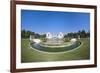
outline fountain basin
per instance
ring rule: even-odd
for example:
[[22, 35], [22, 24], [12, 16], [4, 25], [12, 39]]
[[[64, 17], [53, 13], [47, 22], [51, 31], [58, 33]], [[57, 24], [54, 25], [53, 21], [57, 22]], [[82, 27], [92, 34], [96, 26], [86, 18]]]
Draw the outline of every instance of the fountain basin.
[[47, 52], [62, 52], [71, 50], [76, 48], [81, 45], [81, 42], [79, 41], [77, 41], [73, 43], [71, 42], [66, 43], [68, 44], [64, 43], [61, 45], [54, 45], [56, 46], [52, 45], [54, 46], [49, 45], [45, 45], [41, 43], [37, 44], [37, 43], [32, 44], [34, 43], [30, 43], [31, 47], [32, 47], [37, 50]]

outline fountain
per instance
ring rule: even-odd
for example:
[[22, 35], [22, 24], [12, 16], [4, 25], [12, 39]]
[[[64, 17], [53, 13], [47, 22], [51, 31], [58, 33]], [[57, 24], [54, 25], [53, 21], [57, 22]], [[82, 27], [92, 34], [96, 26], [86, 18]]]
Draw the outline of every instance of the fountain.
[[74, 38], [72, 38], [69, 42], [65, 42], [63, 41], [64, 37], [64, 36], [61, 32], [57, 35], [52, 35], [49, 31], [46, 35], [46, 40], [47, 38], [46, 42], [45, 42], [40, 41], [40, 39], [36, 39], [34, 38], [33, 40], [31, 35], [30, 37], [30, 42], [31, 40], [30, 45], [30, 46], [34, 48], [35, 49], [40, 50], [38, 51], [51, 52], [62, 52], [71, 50], [81, 45], [81, 42]]
[[63, 44], [63, 38], [64, 36], [62, 32], [61, 32], [57, 35], [52, 35], [49, 31], [46, 35], [47, 41], [46, 40], [45, 44], [48, 45], [54, 46], [52, 45], [56, 46], [54, 45], [59, 45]]

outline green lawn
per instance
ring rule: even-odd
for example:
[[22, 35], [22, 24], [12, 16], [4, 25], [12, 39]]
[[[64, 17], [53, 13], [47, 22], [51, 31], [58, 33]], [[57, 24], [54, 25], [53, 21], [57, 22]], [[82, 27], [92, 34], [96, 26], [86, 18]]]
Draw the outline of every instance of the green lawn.
[[91, 58], [90, 57], [90, 40], [87, 38], [83, 38], [85, 39], [81, 39], [79, 40], [83, 43], [82, 44], [80, 47], [68, 52], [67, 51], [63, 53], [55, 53], [57, 54], [51, 53], [46, 53], [37, 51], [31, 48], [30, 48], [29, 44], [29, 40], [27, 39], [22, 39], [21, 42], [21, 61], [22, 63], [27, 62], [43, 62], [47, 61], [45, 62], [50, 61], [60, 61], [75, 60], [83, 60]]

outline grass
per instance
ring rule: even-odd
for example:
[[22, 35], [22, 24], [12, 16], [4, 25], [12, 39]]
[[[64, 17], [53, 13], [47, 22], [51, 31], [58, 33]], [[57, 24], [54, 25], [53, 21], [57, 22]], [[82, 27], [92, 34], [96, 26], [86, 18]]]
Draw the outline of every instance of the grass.
[[40, 62], [55, 61], [60, 61], [75, 60], [85, 60], [90, 58], [90, 40], [88, 38], [84, 38], [79, 40], [82, 42], [82, 45], [78, 48], [74, 50], [68, 52], [53, 54], [55, 53], [46, 53], [37, 51], [31, 48], [30, 48], [29, 44], [29, 40], [27, 39], [22, 39], [21, 44], [21, 61], [22, 63], [29, 62]]

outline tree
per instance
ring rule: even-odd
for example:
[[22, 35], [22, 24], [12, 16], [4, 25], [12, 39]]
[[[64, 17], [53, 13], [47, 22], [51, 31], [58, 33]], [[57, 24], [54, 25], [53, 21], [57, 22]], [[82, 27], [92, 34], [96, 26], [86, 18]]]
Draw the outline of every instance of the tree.
[[86, 33], [88, 38], [89, 36], [90, 38], [90, 31], [89, 31]]
[[22, 30], [21, 31], [21, 37], [24, 38], [29, 38], [31, 36], [29, 35], [34, 35], [35, 33], [30, 31]]
[[40, 38], [40, 35], [36, 33], [34, 36], [36, 38]]
[[84, 30], [80, 30], [77, 32], [71, 32], [65, 35], [64, 38], [78, 38], [80, 35], [80, 38], [85, 38], [90, 37], [90, 32], [89, 31], [87, 32], [83, 29]]
[[24, 38], [25, 38], [25, 34], [26, 32], [27, 31], [23, 30], [21, 32], [21, 37]]
[[82, 38], [86, 38], [86, 34], [85, 30], [82, 30], [81, 33], [80, 37]]

